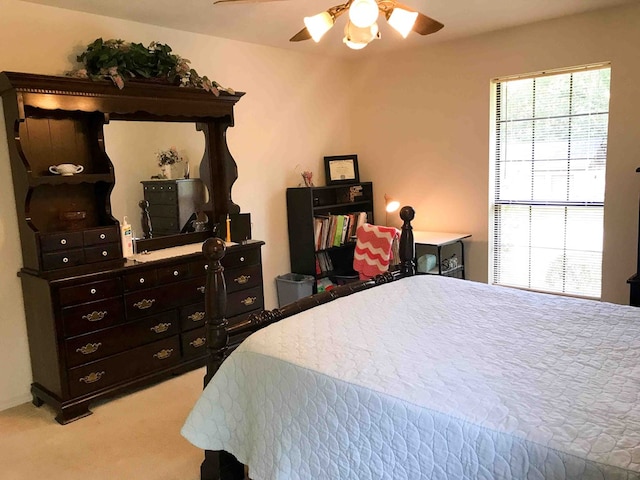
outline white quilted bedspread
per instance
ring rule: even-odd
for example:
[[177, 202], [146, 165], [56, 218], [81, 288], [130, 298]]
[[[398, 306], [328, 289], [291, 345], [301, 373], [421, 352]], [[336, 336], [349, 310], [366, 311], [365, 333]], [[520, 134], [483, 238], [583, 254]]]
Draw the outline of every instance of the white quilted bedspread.
[[202, 449], [227, 450], [248, 466], [253, 480], [486, 479], [640, 479], [640, 308], [532, 293], [436, 276], [416, 276], [343, 298], [282, 321], [250, 336], [225, 362], [201, 396], [182, 429], [183, 436]]

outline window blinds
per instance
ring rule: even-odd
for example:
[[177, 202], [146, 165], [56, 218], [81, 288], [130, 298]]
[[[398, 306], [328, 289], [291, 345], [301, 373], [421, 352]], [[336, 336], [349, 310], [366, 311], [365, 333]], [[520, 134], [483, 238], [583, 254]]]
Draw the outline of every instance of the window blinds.
[[602, 243], [610, 71], [608, 66], [599, 66], [554, 74], [549, 72], [524, 78], [500, 79], [495, 80], [495, 107], [492, 217], [493, 221], [492, 248], [493, 252], [492, 283], [543, 291], [599, 298], [601, 290]]

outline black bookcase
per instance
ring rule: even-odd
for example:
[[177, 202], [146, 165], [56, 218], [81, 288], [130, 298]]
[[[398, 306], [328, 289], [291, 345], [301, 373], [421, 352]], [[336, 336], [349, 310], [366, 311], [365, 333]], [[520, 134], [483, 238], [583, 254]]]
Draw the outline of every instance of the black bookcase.
[[[287, 207], [291, 272], [313, 276], [317, 279], [328, 277], [335, 283], [342, 283], [346, 279], [355, 275], [352, 267], [355, 239], [352, 235], [345, 235], [339, 246], [318, 247], [316, 232], [316, 218], [323, 218], [350, 215], [365, 211], [367, 223], [374, 223], [373, 212], [373, 186], [371, 181], [350, 184], [320, 187], [287, 188]], [[324, 257], [323, 268], [318, 268], [319, 257]], [[331, 268], [326, 268], [327, 260]]]

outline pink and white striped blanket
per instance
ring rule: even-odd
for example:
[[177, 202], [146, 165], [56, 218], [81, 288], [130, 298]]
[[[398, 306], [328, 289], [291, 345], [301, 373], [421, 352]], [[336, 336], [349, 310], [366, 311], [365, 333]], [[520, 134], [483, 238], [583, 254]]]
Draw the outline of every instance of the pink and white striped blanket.
[[359, 273], [360, 279], [367, 279], [387, 271], [392, 257], [392, 245], [395, 238], [399, 236], [399, 230], [393, 227], [387, 227], [368, 224], [366, 223], [357, 228], [356, 234], [357, 240], [354, 254], [353, 269]]

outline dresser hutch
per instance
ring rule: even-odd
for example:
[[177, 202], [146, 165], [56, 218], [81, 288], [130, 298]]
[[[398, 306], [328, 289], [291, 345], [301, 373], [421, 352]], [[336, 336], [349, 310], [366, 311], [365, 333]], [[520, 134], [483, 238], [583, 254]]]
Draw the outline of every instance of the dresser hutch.
[[[110, 197], [118, 175], [104, 145], [103, 126], [113, 120], [135, 121], [192, 122], [203, 135], [205, 148], [199, 174], [208, 195], [198, 207], [210, 220], [241, 211], [231, 199], [231, 187], [238, 177], [236, 164], [226, 145], [226, 130], [234, 124], [233, 107], [244, 93], [214, 95], [203, 90], [131, 81], [121, 91], [109, 82], [8, 72], [2, 72], [0, 78], [23, 261], [19, 274], [22, 284], [33, 378], [31, 390], [35, 406], [46, 402], [57, 410], [57, 422], [64, 424], [90, 414], [89, 404], [96, 399], [111, 396], [205, 365], [205, 260], [198, 248], [152, 261], [140, 262], [122, 257], [119, 221], [112, 215]], [[223, 261], [228, 288], [227, 311], [232, 343], [239, 343], [249, 332], [245, 322], [249, 314], [264, 307], [261, 259], [262, 241], [251, 240], [230, 247]], [[175, 252], [171, 247], [198, 245], [213, 235], [210, 226], [206, 231], [164, 236], [138, 241], [138, 250]], [[67, 162], [85, 167], [81, 173], [65, 176], [51, 174], [48, 167]]]

